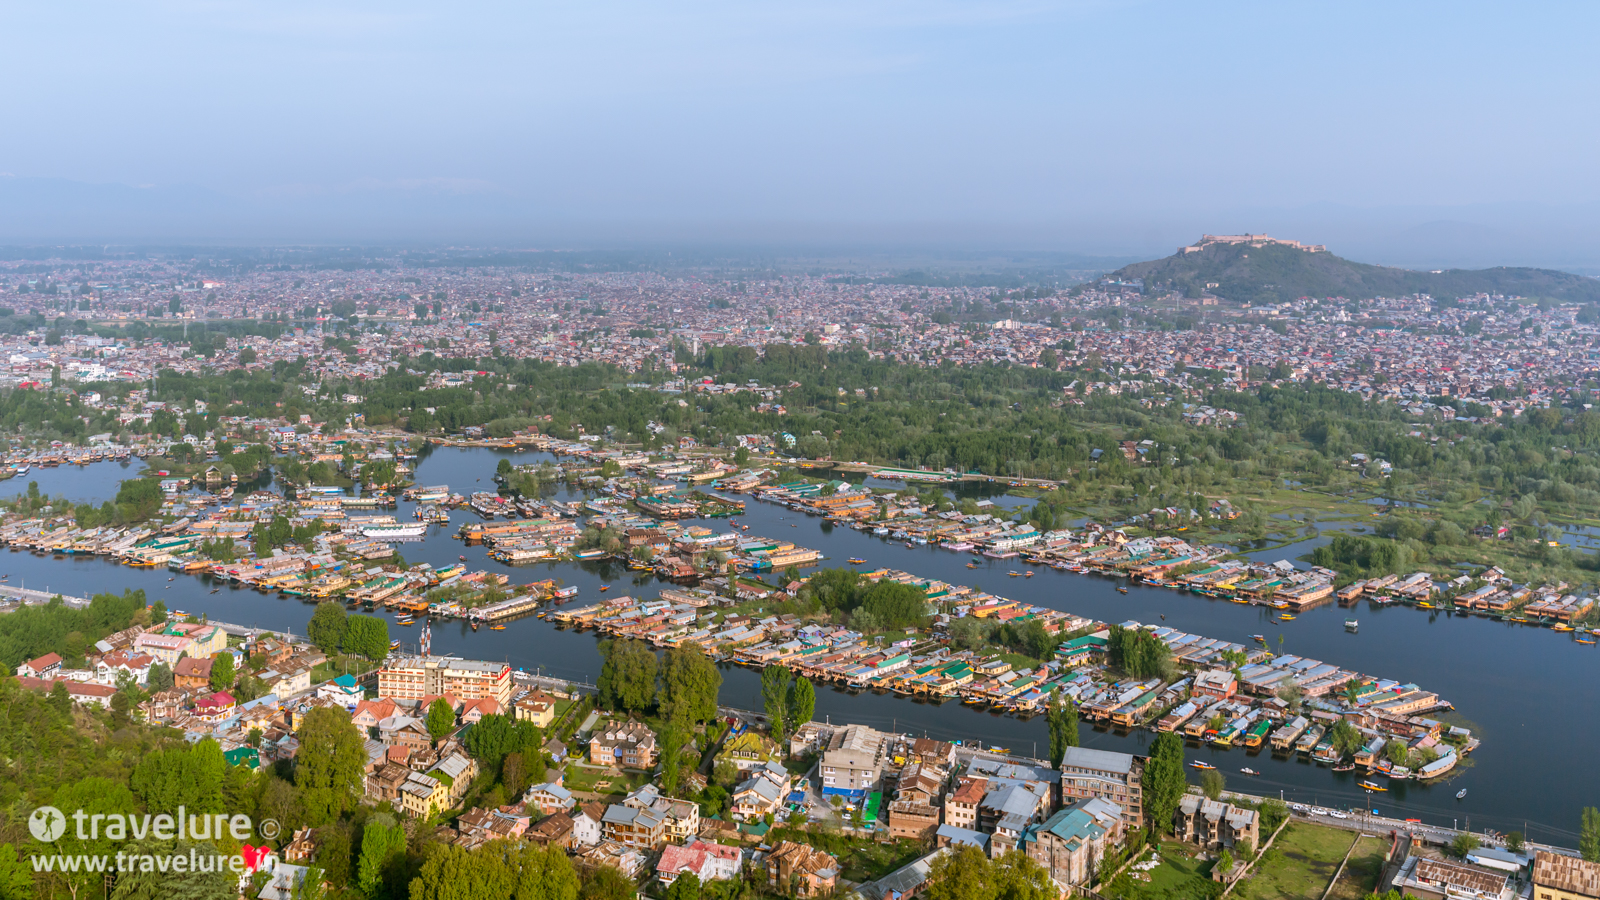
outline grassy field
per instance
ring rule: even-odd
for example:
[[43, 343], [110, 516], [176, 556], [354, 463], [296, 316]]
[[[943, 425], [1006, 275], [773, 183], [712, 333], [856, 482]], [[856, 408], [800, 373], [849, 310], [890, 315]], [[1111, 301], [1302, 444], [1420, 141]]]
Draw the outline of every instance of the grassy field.
[[[1125, 871], [1109, 886], [1100, 890], [1104, 895], [1119, 900], [1141, 900], [1145, 898], [1188, 897], [1196, 895], [1195, 878], [1209, 884], [1214, 859], [1200, 858], [1194, 846], [1178, 842], [1165, 842], [1160, 846], [1161, 864], [1148, 872]], [[1138, 859], [1143, 860], [1150, 858], [1147, 849]]]
[[625, 769], [620, 776], [605, 769], [569, 764], [565, 771], [564, 786], [569, 790], [595, 793], [605, 795], [622, 796], [646, 783], [649, 777], [647, 773]]
[[1388, 847], [1388, 842], [1380, 838], [1365, 835], [1359, 841], [1337, 883], [1329, 894], [1329, 900], [1361, 900], [1374, 891], [1384, 868], [1384, 857]]
[[1277, 900], [1281, 898], [1308, 898], [1316, 900], [1322, 896], [1354, 838], [1351, 832], [1296, 822], [1288, 826], [1258, 864], [1249, 879], [1242, 882], [1232, 895], [1245, 900]]

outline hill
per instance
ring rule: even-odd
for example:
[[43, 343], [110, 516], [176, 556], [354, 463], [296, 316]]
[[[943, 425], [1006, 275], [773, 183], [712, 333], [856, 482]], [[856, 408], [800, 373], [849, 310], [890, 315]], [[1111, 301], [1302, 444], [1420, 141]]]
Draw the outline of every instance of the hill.
[[1365, 299], [1425, 293], [1437, 299], [1452, 299], [1484, 293], [1581, 303], [1600, 302], [1600, 280], [1555, 270], [1518, 267], [1500, 267], [1478, 270], [1457, 269], [1429, 272], [1366, 264], [1344, 259], [1324, 250], [1309, 252], [1286, 243], [1249, 244], [1201, 241], [1197, 250], [1181, 251], [1166, 258], [1127, 265], [1107, 277], [1126, 281], [1139, 278], [1148, 290], [1178, 290], [1197, 297], [1211, 285], [1210, 292], [1226, 300], [1251, 303], [1286, 302], [1303, 296]]

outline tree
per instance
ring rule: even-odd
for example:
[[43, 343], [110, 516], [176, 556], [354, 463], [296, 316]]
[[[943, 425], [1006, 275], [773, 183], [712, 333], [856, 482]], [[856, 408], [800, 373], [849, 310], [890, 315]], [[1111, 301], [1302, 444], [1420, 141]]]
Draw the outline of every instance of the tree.
[[694, 872], [683, 872], [677, 876], [664, 894], [664, 900], [700, 900], [701, 894], [701, 885], [699, 877]]
[[0, 900], [31, 900], [35, 896], [30, 864], [19, 858], [16, 846], [9, 844], [0, 844]]
[[210, 686], [214, 691], [227, 691], [233, 687], [235, 678], [234, 663], [234, 658], [232, 654], [227, 652], [216, 653], [212, 658], [212, 667], [209, 680]]
[[406, 845], [405, 831], [392, 817], [385, 814], [378, 814], [369, 819], [362, 832], [362, 843], [357, 874], [357, 887], [369, 897], [374, 897], [382, 885], [385, 871], [394, 859], [404, 853]]
[[609, 709], [618, 709], [637, 712], [647, 709], [656, 694], [656, 685], [659, 662], [654, 652], [642, 641], [631, 639], [603, 641], [600, 646], [603, 662], [598, 684], [601, 705]]
[[1232, 870], [1234, 866], [1234, 858], [1230, 850], [1224, 849], [1215, 864], [1215, 870], [1221, 872], [1226, 877]]
[[632, 881], [621, 874], [615, 867], [602, 865], [595, 867], [586, 874], [578, 897], [582, 900], [634, 900], [637, 894], [636, 887]]
[[71, 696], [64, 680], [56, 680], [47, 696], [50, 704], [60, 715], [65, 716], [70, 714], [72, 706]]
[[246, 346], [240, 349], [238, 356], [239, 363], [242, 365], [249, 365], [255, 363], [257, 359], [257, 351], [252, 347]]
[[175, 682], [174, 674], [170, 666], [162, 662], [156, 662], [151, 665], [147, 677], [146, 683], [151, 694], [172, 689]]
[[1225, 779], [1221, 772], [1215, 769], [1207, 769], [1202, 773], [1201, 784], [1202, 791], [1208, 799], [1217, 800], [1225, 788]]
[[1506, 849], [1513, 853], [1522, 854], [1525, 844], [1525, 839], [1523, 834], [1519, 831], [1512, 831], [1506, 835]]
[[[238, 892], [234, 875], [225, 867], [209, 870], [203, 868], [166, 872], [158, 868], [148, 872], [131, 866], [118, 873], [109, 900], [201, 900], [207, 898], [236, 896]], [[137, 856], [187, 857], [191, 850], [201, 856], [217, 852], [212, 846], [181, 841], [173, 842], [152, 839], [122, 846], [118, 850]]]
[[688, 739], [688, 735], [683, 724], [674, 719], [669, 719], [663, 728], [660, 743], [661, 747], [660, 762], [661, 770], [659, 782], [663, 792], [669, 795], [675, 794], [679, 784], [683, 762], [682, 752]]
[[228, 766], [218, 743], [209, 737], [193, 744], [156, 749], [142, 756], [129, 777], [129, 785], [149, 810], [175, 810], [180, 806], [197, 813], [226, 813], [223, 788]]
[[781, 666], [770, 665], [762, 670], [761, 689], [765, 710], [770, 723], [770, 731], [773, 739], [781, 742], [787, 734], [787, 719], [789, 695], [793, 678], [789, 670]]
[[1585, 807], [1582, 812], [1582, 817], [1579, 847], [1582, 858], [1591, 862], [1600, 862], [1600, 810], [1593, 807]]
[[718, 695], [723, 679], [715, 664], [693, 644], [673, 648], [667, 652], [662, 671], [659, 707], [664, 716], [680, 723], [691, 724], [710, 721], [717, 716]]
[[490, 714], [482, 717], [465, 735], [464, 746], [470, 756], [479, 761], [483, 770], [491, 771], [502, 765], [502, 761], [514, 754], [535, 755], [543, 745], [543, 735], [531, 721], [517, 720], [508, 715]]
[[371, 661], [383, 660], [388, 654], [389, 650], [388, 624], [386, 620], [374, 616], [356, 615], [348, 618], [342, 645], [346, 653], [363, 657]]
[[990, 860], [981, 850], [968, 846], [945, 855], [934, 861], [924, 888], [926, 900], [1055, 900], [1059, 893], [1046, 870], [1025, 853], [1008, 853], [996, 860]]
[[[61, 787], [55, 792], [51, 804], [71, 817], [80, 812], [91, 816], [115, 813], [126, 814], [135, 809], [135, 800], [127, 786], [102, 777], [91, 776]], [[82, 833], [69, 822], [64, 832], [51, 846], [51, 852], [71, 856], [87, 855], [103, 856], [116, 852], [118, 842], [111, 839], [104, 827], [93, 833], [86, 830]], [[82, 890], [103, 883], [103, 873], [96, 871], [67, 871], [63, 868], [52, 877], [60, 879], [74, 900], [78, 898]]]
[[306, 822], [314, 826], [330, 822], [359, 801], [364, 787], [364, 772], [367, 759], [364, 739], [345, 710], [329, 707], [317, 707], [306, 715], [298, 731], [301, 747], [296, 759], [295, 784], [299, 789]]
[[348, 625], [348, 619], [346, 609], [341, 603], [333, 601], [324, 601], [317, 606], [312, 617], [307, 626], [307, 635], [314, 644], [326, 654], [332, 655], [338, 653], [344, 641]]
[[877, 625], [886, 630], [898, 630], [921, 624], [927, 614], [927, 597], [924, 591], [916, 587], [888, 580], [884, 580], [870, 588], [862, 598], [862, 610], [870, 614]]
[[1456, 834], [1451, 843], [1450, 848], [1450, 853], [1458, 858], [1463, 858], [1479, 846], [1479, 839], [1469, 832], [1461, 832]]
[[1187, 788], [1184, 770], [1184, 758], [1182, 740], [1176, 733], [1160, 734], [1151, 744], [1151, 754], [1145, 766], [1143, 788], [1147, 819], [1159, 835], [1170, 833], [1173, 826], [1173, 817]]
[[562, 848], [555, 846], [514, 845], [506, 857], [506, 864], [513, 874], [513, 889], [510, 900], [577, 900], [580, 889], [579, 878], [571, 861]]
[[435, 741], [441, 740], [454, 729], [456, 722], [456, 714], [452, 705], [442, 697], [434, 700], [428, 709], [426, 719], [426, 727], [432, 737]]
[[1051, 764], [1059, 766], [1068, 748], [1079, 746], [1079, 729], [1076, 703], [1062, 694], [1058, 687], [1052, 692], [1047, 713], [1047, 719], [1050, 735]]
[[787, 705], [788, 725], [785, 732], [792, 733], [802, 725], [811, 721], [815, 711], [815, 689], [809, 678], [799, 677], [790, 687]]

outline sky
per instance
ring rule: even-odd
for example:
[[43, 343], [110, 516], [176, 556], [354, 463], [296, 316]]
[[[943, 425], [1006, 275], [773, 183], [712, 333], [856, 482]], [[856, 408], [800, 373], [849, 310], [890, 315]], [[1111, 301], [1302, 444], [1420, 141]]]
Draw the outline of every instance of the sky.
[[1391, 264], [1533, 263], [1600, 269], [1600, 57], [1592, 51], [1600, 4], [1040, 2], [537, 2], [146, 2], [0, 4], [0, 77], [7, 86], [0, 140], [0, 240], [400, 241], [559, 245], [698, 240], [1010, 247], [1106, 254], [1167, 253], [1205, 232], [1270, 231]]

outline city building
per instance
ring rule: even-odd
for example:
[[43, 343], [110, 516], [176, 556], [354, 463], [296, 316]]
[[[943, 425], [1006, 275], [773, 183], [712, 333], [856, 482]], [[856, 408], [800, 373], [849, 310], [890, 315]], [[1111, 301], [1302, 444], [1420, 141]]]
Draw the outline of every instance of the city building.
[[1259, 813], [1255, 810], [1237, 807], [1196, 794], [1184, 794], [1174, 814], [1174, 836], [1180, 840], [1195, 843], [1208, 849], [1231, 848], [1246, 841], [1252, 847], [1259, 846]]
[[1141, 759], [1130, 754], [1079, 747], [1070, 747], [1065, 752], [1060, 764], [1062, 802], [1098, 797], [1109, 800], [1118, 805], [1129, 829], [1144, 826], [1141, 783], [1143, 764]]
[[834, 734], [822, 756], [819, 766], [823, 795], [837, 795], [858, 799], [879, 788], [890, 736], [866, 726], [850, 725]]
[[1600, 897], [1600, 863], [1589, 862], [1578, 858], [1541, 851], [1536, 851], [1532, 875], [1533, 891], [1531, 900], [1595, 900]]
[[1020, 840], [1019, 848], [1046, 869], [1054, 880], [1063, 885], [1080, 885], [1091, 881], [1108, 850], [1121, 844], [1125, 831], [1123, 811], [1113, 802], [1099, 798], [1078, 801], [1056, 812], [1043, 822], [1027, 829]]
[[642, 722], [632, 721], [610, 721], [590, 738], [590, 761], [598, 765], [612, 765], [640, 769], [649, 769], [655, 765], [657, 753], [656, 734]]
[[767, 855], [766, 862], [768, 886], [782, 893], [804, 898], [830, 894], [835, 890], [839, 873], [839, 863], [834, 857], [809, 845], [783, 840]]
[[385, 665], [378, 673], [378, 692], [380, 696], [404, 700], [420, 700], [430, 696], [448, 694], [460, 699], [495, 699], [503, 709], [509, 706], [512, 687], [511, 669], [508, 664], [434, 656], [396, 659]]

